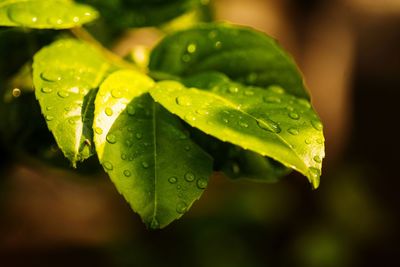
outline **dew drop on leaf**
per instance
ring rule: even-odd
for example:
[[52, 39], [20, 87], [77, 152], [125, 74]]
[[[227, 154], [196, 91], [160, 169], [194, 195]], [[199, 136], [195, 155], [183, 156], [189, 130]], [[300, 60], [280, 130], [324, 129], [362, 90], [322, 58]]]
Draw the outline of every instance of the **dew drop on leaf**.
[[114, 98], [118, 99], [122, 97], [122, 93], [121, 90], [117, 89], [113, 89], [111, 92], [111, 94]]
[[62, 98], [65, 98], [69, 97], [69, 93], [66, 91], [62, 90], [57, 92], [58, 96]]
[[207, 187], [208, 183], [206, 179], [200, 178], [202, 179], [198, 179], [197, 182], [197, 187], [200, 189], [205, 189]]
[[143, 135], [140, 133], [136, 133], [135, 137], [137, 137], [135, 138], [139, 140], [142, 139]]
[[216, 41], [214, 45], [216, 49], [221, 49], [222, 47], [222, 42], [221, 41], [217, 41], [217, 43]]
[[107, 161], [106, 160], [103, 164], [104, 168], [108, 170], [113, 170], [113, 166], [111, 162]]
[[54, 118], [54, 117], [50, 115], [46, 115], [45, 119], [48, 121], [52, 121]]
[[323, 128], [323, 126], [321, 122], [317, 120], [311, 120], [311, 123], [315, 130], [316, 129], [317, 131], [321, 131]]
[[312, 143], [312, 140], [310, 138], [306, 138], [305, 141], [306, 145], [307, 143], [308, 145]]
[[266, 96], [263, 98], [264, 102], [269, 103], [280, 103], [281, 101], [282, 100], [278, 97], [274, 96]]
[[176, 207], [176, 211], [181, 214], [185, 213], [187, 209], [187, 204], [183, 202], [179, 202]]
[[178, 180], [177, 177], [171, 176], [173, 177], [171, 177], [168, 179], [169, 183], [173, 184], [177, 183]]
[[290, 112], [288, 115], [291, 119], [295, 120], [299, 120], [300, 119], [300, 115], [298, 113], [294, 112]]
[[127, 109], [127, 113], [132, 116], [134, 116], [136, 113], [136, 111], [134, 107], [132, 106], [128, 106]]
[[53, 92], [53, 89], [47, 87], [43, 87], [41, 90], [42, 93], [49, 94]]
[[230, 93], [235, 94], [239, 92], [239, 88], [236, 86], [230, 86], [228, 90]]
[[123, 174], [124, 172], [124, 176], [129, 177], [131, 176], [131, 172], [128, 170], [124, 170]]
[[271, 132], [276, 133], [280, 133], [281, 131], [281, 129], [279, 125], [275, 122], [269, 119], [263, 119], [263, 121], [257, 121], [257, 125], [262, 129]]
[[299, 133], [298, 129], [296, 128], [289, 128], [288, 131], [291, 135], [298, 135]]
[[42, 72], [40, 75], [41, 79], [48, 82], [52, 82], [59, 81], [61, 80], [61, 76], [59, 76], [56, 72], [52, 71], [45, 71], [47, 72]]
[[142, 167], [146, 169], [150, 166], [149, 165], [145, 160], [143, 163], [142, 161]]
[[242, 121], [238, 123], [240, 124], [239, 125], [244, 128], [248, 128], [249, 124], [248, 126], [248, 123]]
[[105, 114], [108, 116], [112, 116], [113, 114], [113, 110], [111, 108], [107, 107], [106, 109], [105, 107]]
[[191, 99], [189, 97], [183, 96], [178, 96], [180, 97], [176, 97], [176, 103], [181, 106], [189, 106], [193, 103], [191, 103]]
[[108, 134], [106, 138], [107, 142], [111, 144], [115, 144], [117, 140], [116, 141], [116, 136], [113, 134]]
[[192, 173], [191, 172], [187, 172], [184, 176], [184, 177], [187, 182], [193, 182], [195, 179], [195, 175]]
[[285, 91], [284, 89], [278, 86], [270, 86], [268, 89], [275, 93], [279, 94], [283, 94]]
[[313, 160], [318, 163], [321, 163], [322, 161], [321, 157], [317, 155], [313, 157]]
[[94, 130], [96, 134], [100, 134], [99, 135], [103, 133], [103, 132], [102, 128], [98, 127], [97, 126]]

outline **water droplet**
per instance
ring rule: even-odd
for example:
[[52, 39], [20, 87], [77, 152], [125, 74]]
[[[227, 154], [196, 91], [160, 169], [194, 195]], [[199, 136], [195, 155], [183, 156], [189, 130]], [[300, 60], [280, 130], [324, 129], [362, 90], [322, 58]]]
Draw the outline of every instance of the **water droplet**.
[[69, 124], [73, 125], [77, 123], [77, 120], [71, 119], [68, 120]]
[[181, 214], [185, 213], [187, 209], [187, 204], [183, 202], [179, 202], [181, 203], [178, 203], [176, 207], [176, 211]]
[[191, 147], [189, 146], [185, 146], [185, 150], [188, 151], [192, 150], [191, 149]]
[[40, 75], [40, 77], [44, 80], [48, 82], [52, 82], [59, 81], [61, 80], [61, 76], [59, 76], [56, 72], [52, 71], [45, 71], [47, 72], [42, 72]]
[[125, 175], [123, 176], [130, 177], [131, 176], [131, 172], [128, 170], [124, 170], [123, 174]]
[[57, 25], [61, 25], [63, 22], [63, 20], [61, 18], [57, 17], [51, 17], [47, 20], [49, 24], [57, 26]]
[[321, 131], [323, 128], [323, 126], [321, 122], [320, 121], [315, 119], [316, 120], [311, 120], [311, 123], [315, 130], [316, 129], [317, 131]]
[[113, 170], [113, 166], [111, 162], [107, 161], [106, 160], [103, 164], [104, 168], [108, 170]]
[[205, 109], [198, 109], [200, 110], [196, 110], [196, 113], [200, 115], [208, 115], [209, 113], [209, 111]]
[[196, 117], [191, 113], [189, 113], [184, 116], [184, 117], [186, 121], [196, 121]]
[[258, 126], [262, 129], [268, 131], [275, 133], [279, 133], [281, 132], [281, 128], [280, 128], [279, 124], [269, 119], [263, 119], [263, 121], [257, 121]]
[[192, 53], [196, 52], [197, 47], [195, 43], [190, 43], [187, 47], [187, 51], [188, 53]]
[[277, 86], [270, 86], [268, 89], [273, 92], [278, 94], [282, 94], [286, 91], [281, 87]]
[[201, 178], [197, 180], [197, 187], [200, 189], [205, 189], [207, 187], [208, 183], [206, 179]]
[[45, 118], [47, 121], [51, 121], [55, 118], [54, 117], [50, 115], [46, 115]]
[[12, 91], [12, 95], [14, 98], [18, 98], [21, 94], [21, 90], [18, 88], [14, 88]]
[[140, 133], [136, 133], [135, 137], [139, 140], [142, 139], [143, 135]]
[[195, 179], [195, 177], [193, 173], [189, 172], [187, 172], [184, 176], [185, 180], [188, 182], [193, 182]]
[[217, 41], [217, 43], [216, 41], [214, 45], [216, 49], [221, 49], [222, 45], [222, 42], [221, 41]]
[[108, 134], [106, 137], [107, 142], [111, 144], [115, 144], [117, 141], [116, 136], [113, 134]]
[[281, 101], [282, 100], [278, 97], [274, 96], [264, 96], [263, 100], [265, 101], [263, 102], [270, 103], [280, 103]]
[[127, 109], [127, 113], [132, 116], [134, 116], [136, 113], [136, 111], [134, 107], [132, 106], [128, 106]]
[[178, 180], [177, 177], [171, 177], [168, 179], [169, 183], [173, 184], [177, 183]]
[[117, 89], [113, 89], [111, 92], [111, 94], [114, 98], [118, 99], [122, 97], [122, 93], [121, 90]]
[[150, 166], [149, 165], [145, 160], [143, 163], [142, 161], [142, 167], [146, 169]]
[[300, 119], [300, 115], [298, 113], [294, 112], [290, 112], [288, 115], [291, 119], [295, 120], [299, 120]]
[[323, 142], [323, 139], [319, 138], [315, 141], [319, 144], [323, 144], [324, 140]]
[[193, 103], [191, 103], [191, 99], [189, 97], [185, 96], [178, 96], [180, 97], [176, 97], [176, 103], [181, 106], [189, 106]]
[[296, 128], [289, 128], [288, 131], [291, 135], [298, 135], [299, 133], [298, 129]]
[[309, 138], [306, 138], [305, 141], [306, 144], [311, 144], [312, 142], [313, 141]]
[[248, 126], [248, 123], [242, 121], [238, 123], [240, 124], [239, 125], [244, 128], [248, 128], [249, 124]]
[[227, 124], [228, 122], [229, 124], [229, 120], [227, 118], [223, 118], [223, 122]]
[[48, 111], [52, 110], [54, 107], [52, 106], [47, 106], [46, 109]]
[[93, 130], [95, 130], [95, 133], [101, 135], [103, 133], [103, 129], [99, 127], [97, 127]]
[[106, 109], [105, 107], [105, 114], [108, 116], [112, 116], [113, 114], [113, 110], [111, 108], [107, 107]]
[[58, 96], [62, 98], [66, 98], [69, 97], [69, 92], [62, 90], [57, 92]]
[[126, 139], [125, 144], [127, 147], [131, 147], [133, 145], [132, 141], [128, 140], [127, 141]]
[[121, 155], [121, 159], [124, 160], [128, 159], [127, 158], [127, 155], [123, 153]]
[[309, 169], [309, 173], [312, 178], [315, 179], [319, 178], [320, 174], [320, 170], [314, 167], [310, 167]]
[[41, 90], [42, 93], [49, 94], [53, 92], [53, 90], [52, 89], [47, 87], [43, 87]]
[[313, 157], [313, 160], [318, 163], [321, 163], [322, 161], [321, 157], [317, 155]]

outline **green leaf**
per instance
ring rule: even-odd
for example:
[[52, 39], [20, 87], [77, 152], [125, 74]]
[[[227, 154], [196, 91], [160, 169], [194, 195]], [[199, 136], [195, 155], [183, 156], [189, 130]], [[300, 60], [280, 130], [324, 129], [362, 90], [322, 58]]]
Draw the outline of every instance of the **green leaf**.
[[25, 27], [41, 29], [63, 29], [76, 27], [94, 20], [98, 17], [98, 12], [89, 6], [75, 3], [69, 0], [0, 0], [0, 26], [10, 26]]
[[48, 127], [53, 134], [57, 143], [65, 155], [72, 163], [74, 167], [78, 161], [82, 161], [92, 155], [94, 151], [92, 143], [92, 138], [93, 134], [92, 127], [94, 107], [94, 101], [97, 89], [102, 81], [111, 69], [110, 65], [102, 56], [98, 51], [84, 43], [70, 39], [58, 41], [49, 46], [44, 48], [37, 53], [34, 58], [33, 71], [33, 79], [36, 97], [40, 104], [42, 112], [47, 122]]
[[308, 94], [305, 88], [302, 77], [293, 60], [277, 43], [273, 38], [252, 29], [224, 24], [204, 24], [197, 27], [175, 33], [166, 37], [156, 46], [151, 55], [149, 68], [153, 71], [164, 72], [179, 76], [185, 76], [207, 71], [216, 71], [224, 73], [234, 80], [245, 84], [266, 87], [272, 85], [277, 85], [286, 89], [288, 93], [301, 97], [308, 98]]
[[[180, 83], [173, 81], [160, 82], [151, 92], [152, 97], [171, 112], [177, 115], [191, 125], [223, 141], [229, 142], [244, 148], [272, 158], [286, 166], [296, 170], [308, 177], [314, 188], [318, 188], [322, 160], [324, 156], [324, 140], [321, 122], [309, 103], [306, 99], [293, 96], [280, 87], [272, 86], [266, 89], [257, 87], [248, 87], [237, 83], [223, 81], [217, 84], [212, 77], [214, 87], [208, 90], [201, 90], [194, 88], [189, 89]], [[197, 80], [204, 82], [207, 78], [207, 74], [197, 76]]]
[[92, 5], [98, 9], [108, 24], [121, 29], [129, 27], [134, 27], [157, 26], [171, 20], [200, 5], [202, 1], [198, 0], [118, 0], [113, 1], [107, 0], [79, 0], [82, 2]]
[[150, 228], [163, 228], [174, 220], [182, 216], [201, 195], [208, 182], [209, 177], [212, 171], [212, 160], [205, 152], [189, 139], [179, 119], [154, 102], [148, 91], [155, 83], [149, 78], [142, 74], [127, 70], [121, 70], [109, 76], [101, 86], [95, 104], [95, 115], [94, 124], [96, 149], [101, 163], [120, 192]]

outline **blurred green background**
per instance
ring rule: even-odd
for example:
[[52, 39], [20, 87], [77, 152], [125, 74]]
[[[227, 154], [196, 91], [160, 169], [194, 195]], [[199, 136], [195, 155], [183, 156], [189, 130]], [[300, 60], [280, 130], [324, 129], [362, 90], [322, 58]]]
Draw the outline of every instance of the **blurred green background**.
[[[29, 70], [23, 70], [18, 79], [11, 82], [5, 79], [18, 72], [21, 62], [27, 62], [38, 48], [55, 38], [53, 31], [35, 31], [0, 29], [0, 88], [4, 102], [0, 110], [2, 135], [0, 167], [0, 266], [167, 266], [220, 267], [297, 266], [301, 267], [400, 266], [400, 193], [400, 179], [398, 165], [400, 147], [398, 126], [400, 89], [400, 0], [277, 1], [273, 0], [217, 0], [212, 3], [216, 19], [255, 27], [276, 37], [286, 49], [292, 53], [302, 70], [313, 97], [313, 103], [324, 121], [327, 144], [327, 154], [319, 190], [312, 191], [305, 178], [294, 173], [275, 184], [261, 184], [242, 181], [231, 181], [216, 173], [204, 195], [185, 216], [165, 229], [158, 231], [147, 231], [137, 215], [133, 213], [94, 160], [81, 167], [78, 172], [68, 169], [46, 128], [29, 90]], [[135, 46], [147, 45], [158, 38], [152, 29], [126, 32], [117, 43], [107, 43], [115, 52], [123, 56]], [[24, 88], [17, 102], [12, 100], [14, 87]], [[3, 40], [12, 41], [16, 54], [2, 46]], [[9, 144], [25, 148], [21, 153], [10, 153]], [[42, 159], [52, 160], [53, 165], [43, 164]]]

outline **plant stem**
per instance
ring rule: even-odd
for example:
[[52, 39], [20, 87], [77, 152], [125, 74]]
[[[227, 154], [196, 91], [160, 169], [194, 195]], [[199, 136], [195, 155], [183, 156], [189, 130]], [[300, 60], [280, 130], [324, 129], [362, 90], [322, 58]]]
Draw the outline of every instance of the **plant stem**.
[[88, 43], [98, 50], [108, 59], [120, 68], [129, 69], [139, 70], [139, 68], [132, 64], [124, 60], [123, 59], [106, 48], [99, 42], [87, 31], [83, 28], [81, 27], [78, 27], [70, 29], [71, 33], [79, 39], [84, 41]]

